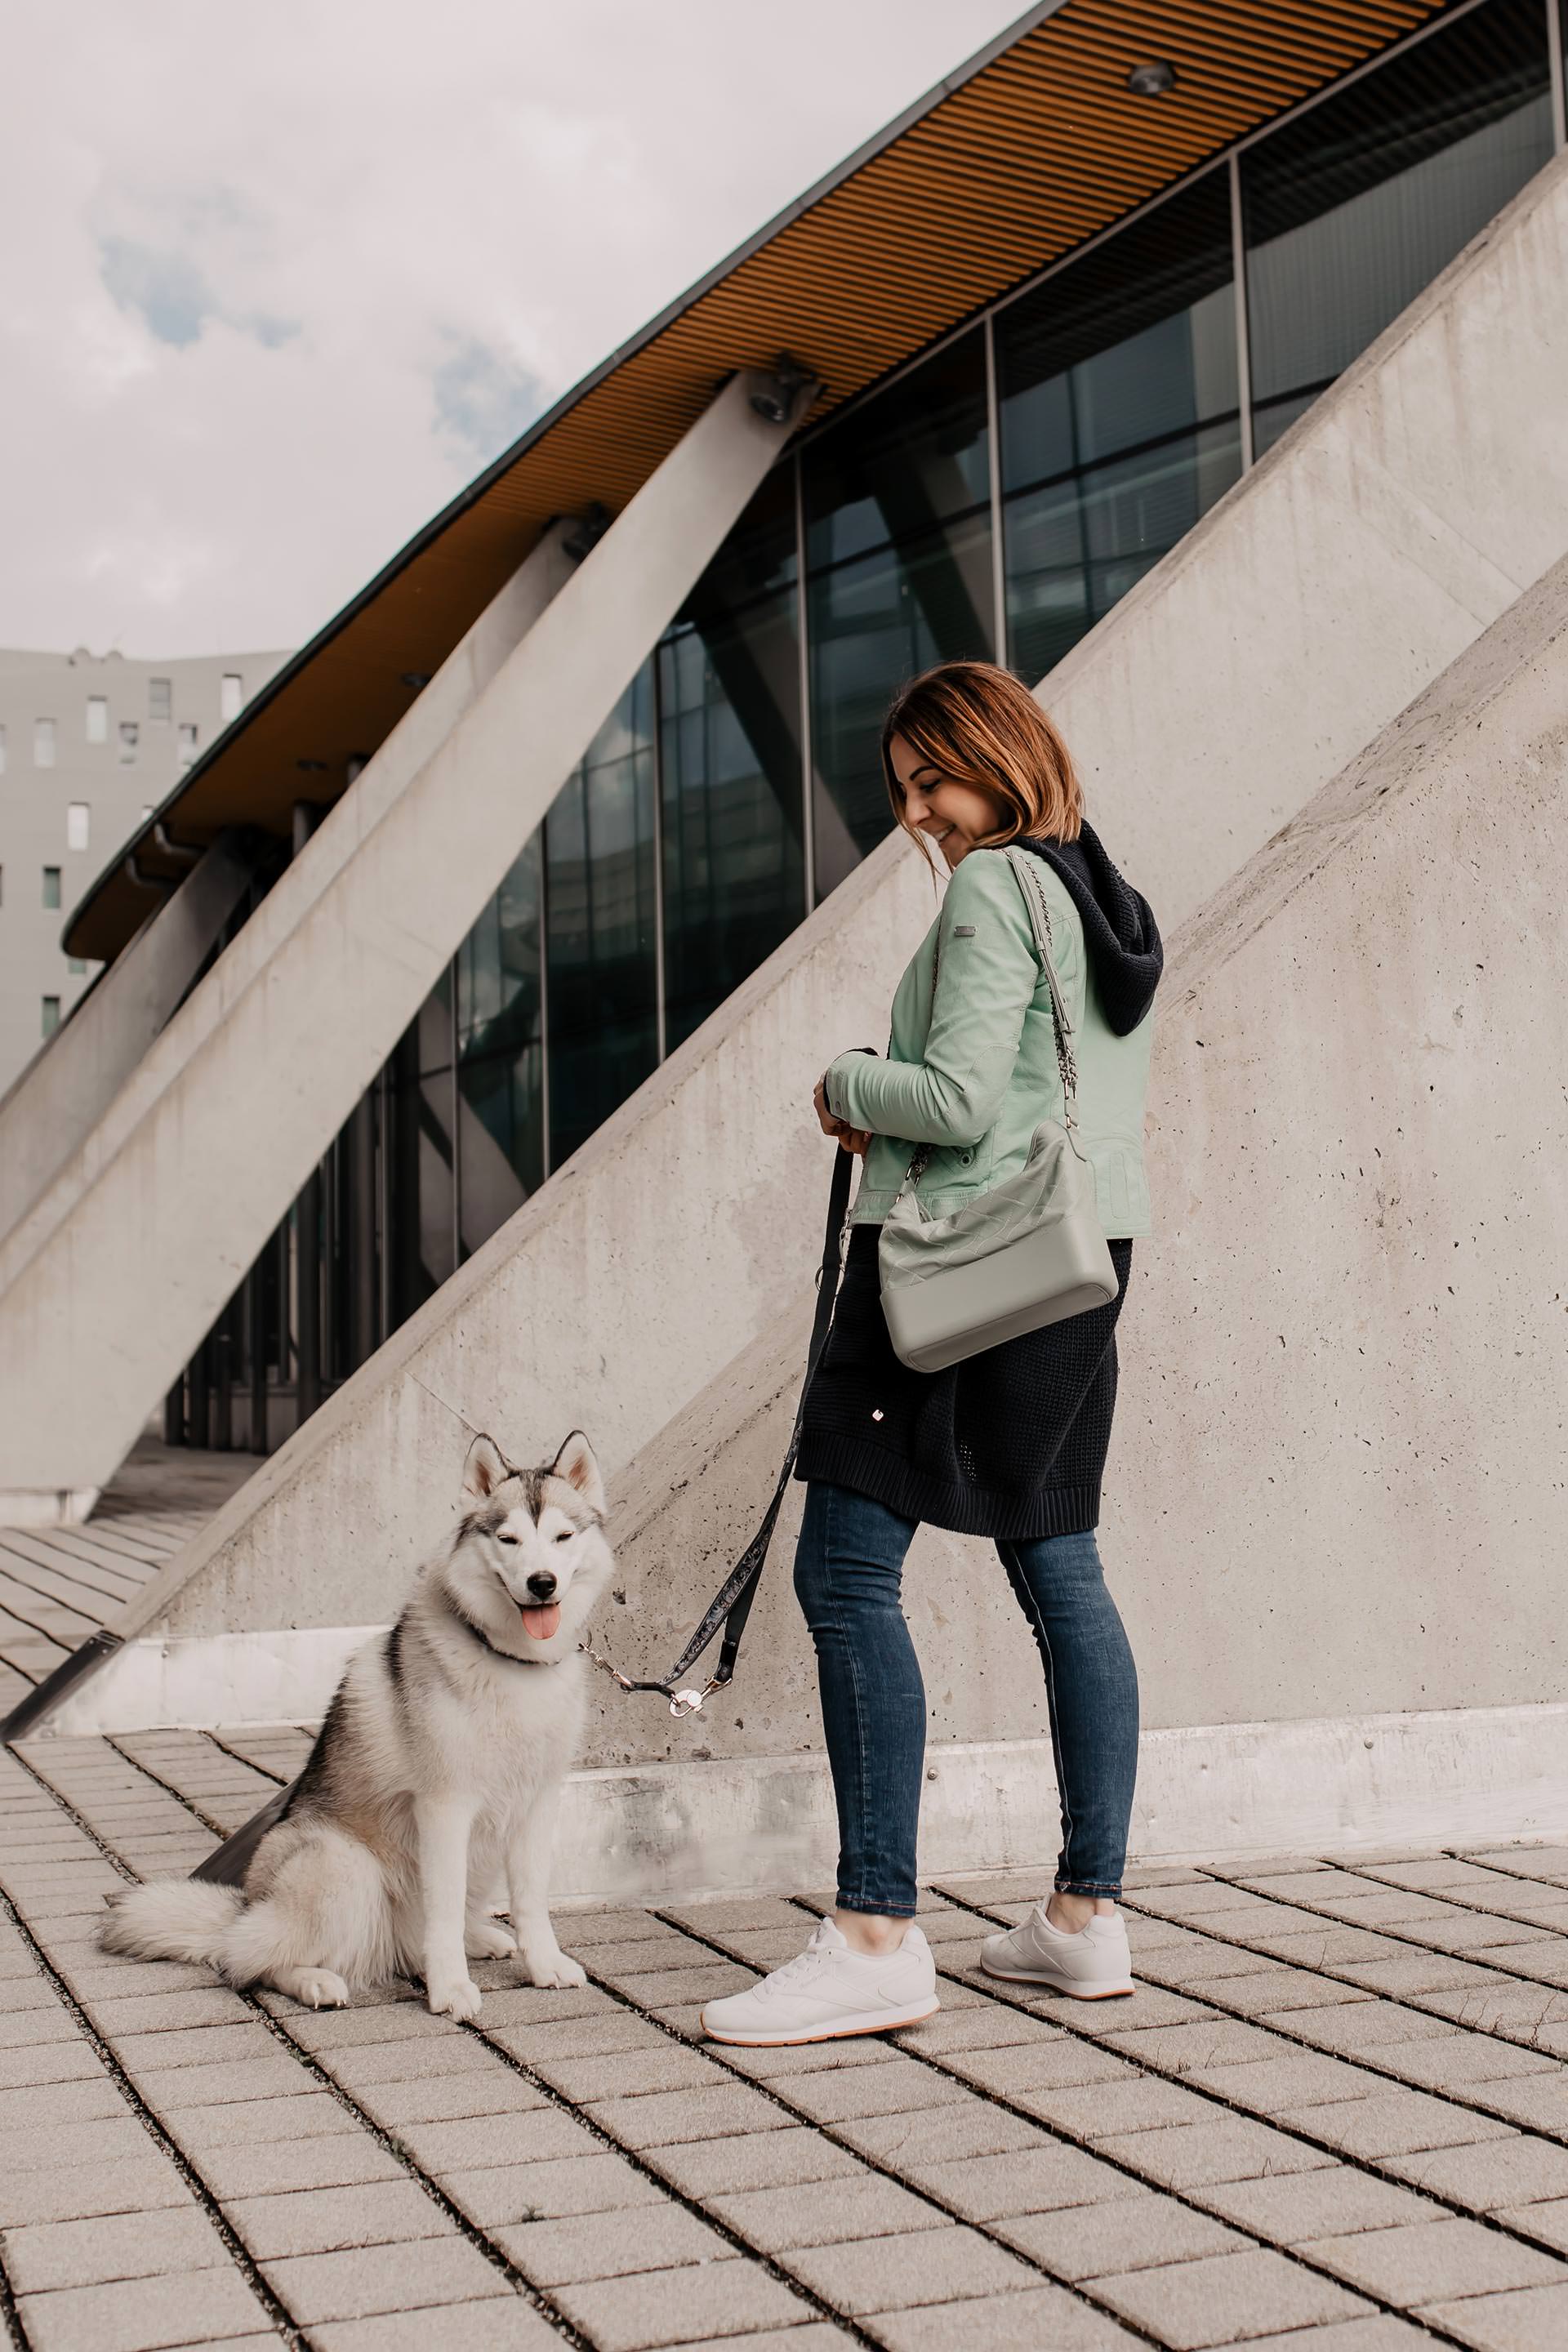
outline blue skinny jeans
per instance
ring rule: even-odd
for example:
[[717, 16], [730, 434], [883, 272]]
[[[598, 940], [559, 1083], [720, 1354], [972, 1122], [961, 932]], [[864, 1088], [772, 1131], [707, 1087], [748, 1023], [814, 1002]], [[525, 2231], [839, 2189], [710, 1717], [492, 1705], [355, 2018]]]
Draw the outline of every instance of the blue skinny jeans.
[[[795, 1587], [816, 1646], [826, 1741], [836, 1792], [840, 1840], [837, 1903], [843, 1910], [909, 1917], [917, 1910], [916, 1851], [927, 1711], [921, 1672], [900, 1603], [901, 1567], [917, 1526], [868, 1496], [827, 1483], [811, 1482], [795, 1556]], [[1139, 1711], [1136, 1670], [1124, 1628], [1103, 1579], [1094, 1533], [1088, 1531], [1032, 1540], [996, 1542], [1003, 1566], [1041, 1652], [1063, 1828], [1056, 1888], [1089, 1896], [1119, 1895], [1136, 1775]]]

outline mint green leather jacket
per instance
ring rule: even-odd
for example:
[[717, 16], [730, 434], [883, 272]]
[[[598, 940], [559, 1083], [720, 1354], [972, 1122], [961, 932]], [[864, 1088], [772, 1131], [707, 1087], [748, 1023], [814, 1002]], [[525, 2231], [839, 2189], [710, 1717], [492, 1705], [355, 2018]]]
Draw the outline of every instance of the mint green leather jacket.
[[[837, 1056], [824, 1076], [827, 1102], [836, 1116], [872, 1134], [850, 1220], [880, 1223], [889, 1212], [918, 1142], [935, 1147], [915, 1190], [925, 1214], [942, 1217], [1022, 1168], [1037, 1122], [1064, 1114], [1049, 996], [1018, 878], [1001, 852], [973, 849], [950, 879], [939, 915], [900, 979], [893, 1003], [887, 1059], [854, 1050]], [[1125, 1036], [1112, 1033], [1098, 1005], [1078, 911], [1054, 868], [1038, 860], [1050, 912], [1055, 962], [1075, 1037], [1079, 1139], [1093, 1167], [1100, 1220], [1107, 1239], [1144, 1236], [1152, 1231], [1142, 1140], [1153, 1013]], [[931, 974], [941, 941], [934, 1003]]]

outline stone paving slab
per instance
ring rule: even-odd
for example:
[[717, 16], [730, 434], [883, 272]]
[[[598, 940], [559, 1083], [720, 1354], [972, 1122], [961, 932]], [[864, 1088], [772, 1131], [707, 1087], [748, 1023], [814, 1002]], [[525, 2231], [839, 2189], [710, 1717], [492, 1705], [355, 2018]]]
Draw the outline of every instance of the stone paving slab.
[[890, 2352], [1093, 2352], [1142, 2341], [1187, 2352], [1234, 2342], [1307, 2352], [1388, 2352], [1426, 2342], [1534, 2352], [1568, 2338], [1568, 1853], [1557, 1847], [1452, 1853], [1269, 1857], [1254, 1865], [1138, 1872], [1126, 1898], [1140, 1990], [1128, 2002], [1078, 2004], [983, 1977], [978, 1942], [1049, 1885], [1039, 1871], [945, 1879], [928, 1893], [943, 2009], [923, 2026], [860, 2042], [770, 2052], [729, 2051], [700, 2042], [698, 2003], [798, 1949], [824, 1900], [757, 1897], [560, 1915], [592, 1982], [557, 1994], [518, 1985], [511, 1963], [477, 1965], [485, 2007], [472, 2027], [429, 2017], [413, 1986], [330, 2013], [221, 1987], [206, 1969], [109, 1959], [95, 1943], [102, 1891], [157, 1869], [184, 1869], [299, 1765], [303, 1734], [277, 1728], [36, 1742], [0, 1757], [0, 2281], [25, 2352], [142, 2352], [204, 2342], [311, 2346], [318, 2352], [533, 2352], [549, 2342], [604, 2352], [882, 2345]]

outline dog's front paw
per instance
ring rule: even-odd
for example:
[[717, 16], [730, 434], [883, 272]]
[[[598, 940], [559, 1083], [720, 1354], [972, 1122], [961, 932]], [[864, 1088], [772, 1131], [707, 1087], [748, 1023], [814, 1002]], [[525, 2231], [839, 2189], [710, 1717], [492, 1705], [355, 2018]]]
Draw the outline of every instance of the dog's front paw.
[[426, 1988], [427, 2006], [430, 2013], [449, 2015], [458, 2021], [469, 2021], [479, 2013], [482, 1997], [479, 1988], [465, 1977], [429, 1981]]
[[547, 1951], [540, 1950], [525, 1951], [521, 1954], [522, 1965], [529, 1979], [534, 1986], [552, 1989], [577, 1989], [587, 1985], [587, 1976], [582, 1965], [557, 1948]]
[[327, 1969], [301, 1971], [297, 1981], [297, 1997], [303, 2005], [315, 2009], [347, 2007], [350, 2003], [349, 1987], [341, 1976]]
[[465, 1931], [465, 1950], [470, 1959], [503, 1958], [511, 1956], [517, 1949], [517, 1941], [510, 1930], [500, 1920], [487, 1918], [471, 1920]]

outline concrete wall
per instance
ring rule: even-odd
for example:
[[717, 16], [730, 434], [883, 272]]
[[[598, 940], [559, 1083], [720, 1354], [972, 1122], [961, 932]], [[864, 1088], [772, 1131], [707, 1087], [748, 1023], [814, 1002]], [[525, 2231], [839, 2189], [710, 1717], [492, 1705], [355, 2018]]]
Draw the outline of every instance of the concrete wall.
[[[204, 1631], [374, 1620], [447, 1523], [452, 1473], [469, 1425], [489, 1425], [518, 1453], [546, 1452], [571, 1421], [587, 1424], [613, 1470], [624, 1465], [736, 1354], [786, 1311], [796, 1273], [814, 1260], [828, 1173], [808, 1107], [810, 1085], [833, 1052], [883, 1037], [890, 988], [932, 907], [915, 852], [897, 839], [885, 845], [271, 1463], [142, 1599], [138, 1623], [174, 1622]], [[1553, 164], [1049, 679], [1047, 698], [1085, 768], [1094, 818], [1171, 929], [1247, 857], [1568, 544], [1568, 167]]]
[[[735, 376], [640, 490], [419, 772], [310, 904], [285, 945], [237, 996], [228, 991], [222, 959], [205, 986], [225, 999], [226, 1014], [113, 1150], [96, 1150], [97, 1180], [71, 1212], [20, 1265], [0, 1299], [0, 1358], [28, 1369], [0, 1418], [0, 1496], [100, 1485], [210, 1323], [463, 937], [671, 613], [678, 608], [788, 437], [752, 405], [755, 379]], [[354, 834], [358, 821], [352, 791], [318, 835]]]
[[[1100, 1541], [1138, 1654], [1150, 1729], [1552, 1705], [1568, 1696], [1568, 1633], [1561, 1601], [1568, 1395], [1568, 560], [1564, 561], [1260, 853], [1175, 940], [1156, 1034], [1150, 1122], [1156, 1239], [1137, 1244], [1120, 1339], [1121, 1382]], [[663, 1670], [756, 1518], [781, 1458], [798, 1388], [810, 1306], [804, 1290], [782, 1326], [740, 1357], [625, 1471], [615, 1491], [621, 1602], [600, 1628], [623, 1668]], [[1038, 1659], [989, 1545], [922, 1529], [910, 1558], [905, 1604], [925, 1664], [935, 1741], [1028, 1740], [1046, 1729]], [[605, 1689], [584, 1760], [599, 1768], [689, 1755], [795, 1754], [820, 1745], [811, 1651], [789, 1588], [796, 1486], [753, 1613], [740, 1683], [689, 1729]]]

